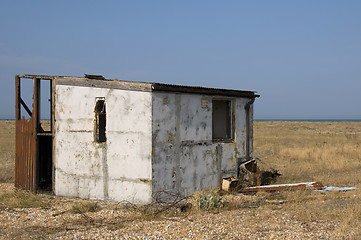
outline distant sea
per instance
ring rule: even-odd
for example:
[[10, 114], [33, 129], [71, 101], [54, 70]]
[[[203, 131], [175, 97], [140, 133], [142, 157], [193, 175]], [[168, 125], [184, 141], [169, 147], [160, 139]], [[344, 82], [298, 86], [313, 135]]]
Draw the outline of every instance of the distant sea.
[[[264, 122], [265, 121], [285, 121], [296, 122], [300, 121], [301, 122], [361, 122], [361, 119], [254, 119], [254, 121]], [[0, 120], [14, 120], [16, 119], [2, 118]], [[44, 120], [48, 120], [50, 119], [46, 119]]]

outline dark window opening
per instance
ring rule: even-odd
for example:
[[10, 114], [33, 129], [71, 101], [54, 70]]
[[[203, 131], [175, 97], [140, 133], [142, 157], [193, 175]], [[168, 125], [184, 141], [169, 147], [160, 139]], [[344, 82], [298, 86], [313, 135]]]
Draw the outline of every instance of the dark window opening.
[[229, 100], [213, 100], [212, 103], [212, 139], [215, 140], [230, 140], [233, 138], [232, 133], [232, 112], [231, 101]]
[[97, 99], [94, 111], [95, 113], [95, 141], [98, 142], [106, 142], [106, 112], [105, 99], [103, 98], [97, 98]]

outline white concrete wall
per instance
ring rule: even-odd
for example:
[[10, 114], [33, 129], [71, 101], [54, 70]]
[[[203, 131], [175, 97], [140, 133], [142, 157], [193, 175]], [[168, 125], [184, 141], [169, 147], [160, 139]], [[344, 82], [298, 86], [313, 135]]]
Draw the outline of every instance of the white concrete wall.
[[[184, 195], [188, 195], [195, 191], [207, 189], [220, 186], [221, 178], [237, 175], [237, 159], [246, 158], [246, 115], [244, 106], [250, 100], [246, 98], [228, 98], [232, 99], [235, 129], [235, 139], [231, 142], [212, 142], [212, 96], [191, 94], [173, 93], [153, 92], [153, 174], [153, 194], [162, 191], [178, 192]], [[202, 108], [202, 100], [208, 100], [208, 108]]]
[[[61, 85], [56, 85], [55, 117], [55, 151], [54, 155], [55, 179], [55, 195], [93, 199], [121, 201], [125, 200], [138, 204], [148, 203], [152, 200], [151, 192], [152, 168], [151, 164], [152, 142], [152, 129], [151, 118], [152, 98], [150, 92], [119, 90]], [[107, 141], [103, 143], [95, 143], [94, 138], [94, 123], [95, 117], [94, 108], [97, 97], [105, 97], [106, 107], [106, 133]]]

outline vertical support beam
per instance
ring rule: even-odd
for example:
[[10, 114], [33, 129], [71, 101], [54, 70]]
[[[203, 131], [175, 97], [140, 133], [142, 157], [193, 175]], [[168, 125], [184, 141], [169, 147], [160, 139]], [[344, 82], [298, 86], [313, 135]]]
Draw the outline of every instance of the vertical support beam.
[[34, 85], [33, 94], [33, 110], [32, 114], [33, 120], [33, 132], [32, 139], [34, 144], [32, 154], [33, 154], [33, 158], [31, 162], [32, 165], [30, 169], [31, 169], [31, 191], [36, 193], [37, 189], [37, 164], [39, 159], [38, 155], [38, 148], [39, 150], [38, 141], [38, 136], [37, 136], [39, 128], [39, 109], [40, 83], [40, 79], [38, 79], [34, 77], [33, 80]]
[[15, 129], [15, 139], [15, 187], [20, 187], [20, 181], [19, 179], [21, 174], [20, 163], [19, 164], [20, 154], [19, 156], [20, 150], [19, 143], [20, 133], [18, 121], [19, 121], [21, 116], [20, 107], [20, 78], [17, 74], [15, 77]]
[[247, 161], [250, 160], [250, 130], [249, 132], [250, 123], [249, 119], [250, 115], [249, 113], [249, 109], [250, 108], [246, 109], [246, 159]]
[[55, 132], [56, 124], [56, 116], [55, 112], [56, 105], [55, 107], [56, 99], [56, 81], [53, 77], [53, 79], [51, 79], [51, 97], [50, 95], [51, 103], [51, 110], [50, 114], [51, 116], [51, 129], [53, 138], [52, 139], [52, 189], [53, 193], [56, 193], [55, 176], [56, 156], [55, 152], [56, 154], [56, 130]]
[[34, 78], [34, 96], [33, 105], [34, 103], [33, 110], [33, 114], [35, 114], [35, 121], [36, 127], [35, 129], [37, 134], [39, 132], [40, 122], [40, 110], [41, 112], [40, 105], [40, 82], [41, 80], [37, 78]]
[[249, 158], [250, 160], [253, 159], [253, 102], [250, 106], [249, 115]]
[[50, 130], [53, 134], [53, 81], [52, 79], [48, 81], [50, 81], [49, 87], [50, 85], [50, 90], [49, 88], [50, 95], [49, 99], [50, 103]]
[[18, 120], [19, 120], [21, 116], [21, 112], [20, 97], [20, 82], [20, 78], [17, 74], [15, 77], [15, 119]]

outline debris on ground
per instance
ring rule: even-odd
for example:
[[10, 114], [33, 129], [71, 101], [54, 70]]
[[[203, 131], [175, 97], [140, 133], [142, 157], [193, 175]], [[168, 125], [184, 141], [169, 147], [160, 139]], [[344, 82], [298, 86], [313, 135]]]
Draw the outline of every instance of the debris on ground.
[[272, 191], [288, 189], [293, 189], [297, 188], [300, 189], [304, 189], [321, 190], [325, 188], [321, 182], [306, 182], [302, 183], [286, 184], [269, 185], [263, 186], [247, 187], [241, 190], [243, 192], [247, 192], [266, 191]]
[[338, 187], [326, 186], [322, 189], [321, 189], [317, 191], [324, 192], [337, 191], [341, 192], [339, 191], [349, 191], [358, 189], [355, 187]]
[[231, 191], [237, 188], [238, 183], [238, 179], [237, 179], [233, 177], [228, 177], [230, 178], [223, 178], [222, 181], [221, 185], [221, 189], [228, 192], [229, 191]]
[[279, 171], [271, 167], [259, 158], [253, 158], [255, 159], [248, 160], [240, 163], [239, 168], [239, 184], [243, 185], [244, 186], [255, 186], [268, 185], [275, 182], [277, 178], [282, 175], [281, 174], [277, 172]]
[[249, 160], [240, 163], [239, 168], [238, 178], [233, 177], [223, 178], [221, 184], [221, 189], [228, 192], [230, 191], [241, 192], [273, 191], [291, 189], [307, 189], [316, 190], [321, 192], [338, 191], [346, 191], [355, 190], [357, 187], [333, 187], [325, 186], [320, 182], [309, 182], [286, 184], [280, 184], [272, 185], [281, 174], [277, 172], [279, 171], [271, 167], [261, 160], [257, 158]]
[[[355, 187], [337, 187], [325, 186], [320, 182], [304, 182], [304, 183], [282, 184], [270, 185], [258, 186], [246, 187], [238, 190], [241, 192], [247, 192], [268, 191], [276, 191], [280, 190], [297, 189], [305, 189], [316, 190], [321, 192], [340, 191], [347, 191], [354, 190], [357, 188]], [[223, 179], [222, 184], [222, 189], [226, 191], [229, 191], [229, 189], [234, 189], [237, 184], [237, 179], [233, 178], [229, 178], [227, 179]]]
[[221, 188], [225, 191], [238, 191], [245, 188], [245, 187], [254, 186], [268, 185], [275, 182], [277, 178], [282, 175], [278, 171], [271, 167], [261, 160], [257, 158], [241, 162], [239, 166], [238, 178], [230, 177], [222, 179]]

